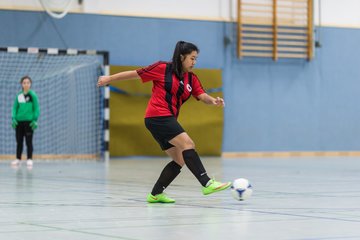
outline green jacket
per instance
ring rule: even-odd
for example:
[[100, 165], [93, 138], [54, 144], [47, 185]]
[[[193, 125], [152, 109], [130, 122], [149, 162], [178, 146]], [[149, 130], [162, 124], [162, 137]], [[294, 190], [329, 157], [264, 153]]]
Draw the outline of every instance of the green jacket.
[[40, 113], [38, 98], [35, 92], [31, 90], [26, 94], [24, 94], [23, 91], [19, 92], [16, 97], [12, 110], [12, 118], [18, 121], [37, 121], [38, 117], [39, 117]]

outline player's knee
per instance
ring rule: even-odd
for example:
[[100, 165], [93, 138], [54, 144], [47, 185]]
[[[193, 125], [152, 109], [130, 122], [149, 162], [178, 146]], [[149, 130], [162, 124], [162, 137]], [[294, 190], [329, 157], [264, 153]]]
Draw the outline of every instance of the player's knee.
[[183, 142], [183, 150], [194, 149], [195, 149], [195, 144], [192, 140], [192, 139], [189, 138], [187, 139]]
[[195, 144], [190, 137], [186, 135], [183, 135], [169, 142], [172, 144], [177, 147], [177, 149], [181, 152], [185, 150], [192, 149], [196, 148], [195, 147]]

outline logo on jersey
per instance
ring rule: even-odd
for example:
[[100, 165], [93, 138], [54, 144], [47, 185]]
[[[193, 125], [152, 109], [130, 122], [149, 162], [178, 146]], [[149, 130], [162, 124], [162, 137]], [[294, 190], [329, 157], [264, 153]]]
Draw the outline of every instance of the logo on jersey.
[[26, 101], [24, 94], [19, 94], [18, 97], [18, 102], [21, 103], [25, 103]]
[[26, 103], [31, 101], [31, 99], [29, 95], [25, 95], [22, 93], [23, 94], [19, 94], [18, 97], [18, 102], [21, 103]]
[[187, 83], [186, 87], [189, 92], [193, 91], [192, 90], [192, 87], [188, 84]]

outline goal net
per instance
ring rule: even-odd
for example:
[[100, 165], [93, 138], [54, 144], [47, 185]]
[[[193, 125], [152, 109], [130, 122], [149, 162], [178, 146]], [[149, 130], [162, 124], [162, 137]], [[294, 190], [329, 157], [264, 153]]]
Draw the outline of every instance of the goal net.
[[[101, 156], [104, 150], [104, 103], [104, 90], [96, 87], [97, 78], [102, 74], [104, 62], [104, 54], [93, 53], [88, 55], [86, 51], [68, 51], [32, 49], [1, 48], [0, 55], [0, 110], [2, 114], [0, 125], [0, 158], [15, 158], [16, 146], [15, 131], [11, 126], [12, 118], [11, 114], [16, 95], [21, 90], [20, 79], [27, 74], [33, 80], [31, 88], [38, 95], [40, 110], [40, 116], [38, 120], [38, 127], [35, 131], [33, 140], [34, 150], [34, 159], [39, 158], [97, 158]], [[26, 145], [24, 140], [24, 150], [22, 154], [26, 154]]]

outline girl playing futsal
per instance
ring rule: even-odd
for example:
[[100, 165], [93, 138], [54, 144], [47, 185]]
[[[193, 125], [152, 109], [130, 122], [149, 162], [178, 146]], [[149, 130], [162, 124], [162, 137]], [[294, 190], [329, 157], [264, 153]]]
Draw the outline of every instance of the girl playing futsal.
[[195, 144], [179, 123], [177, 119], [181, 105], [191, 96], [207, 104], [222, 107], [225, 105], [223, 99], [219, 97], [213, 98], [205, 92], [199, 80], [192, 70], [195, 65], [199, 51], [196, 45], [188, 42], [179, 41], [176, 45], [173, 55], [172, 62], [157, 62], [147, 67], [136, 70], [122, 72], [109, 76], [101, 76], [98, 80], [98, 86], [103, 86], [108, 84], [113, 81], [117, 81], [141, 78], [142, 82], [153, 81], [152, 94], [145, 113], [145, 125], [159, 144], [162, 150], [166, 152], [173, 160], [165, 166], [147, 199], [148, 203], [172, 203], [176, 201], [165, 195], [164, 190], [177, 176], [184, 164], [188, 167], [193, 174], [198, 180], [202, 186], [202, 193], [206, 195], [229, 188], [231, 184], [230, 182], [222, 183], [209, 178], [203, 165], [195, 149]]
[[37, 128], [37, 120], [40, 114], [38, 98], [36, 94], [33, 90], [30, 90], [32, 82], [31, 78], [27, 76], [22, 77], [20, 82], [22, 87], [22, 91], [17, 94], [12, 110], [12, 127], [15, 129], [16, 133], [17, 150], [16, 151], [16, 160], [12, 161], [11, 165], [15, 167], [19, 166], [21, 162], [21, 157], [23, 149], [23, 141], [25, 137], [27, 148], [27, 166], [31, 168], [33, 165], [32, 157], [33, 149], [33, 142], [32, 144], [33, 134], [34, 130]]

